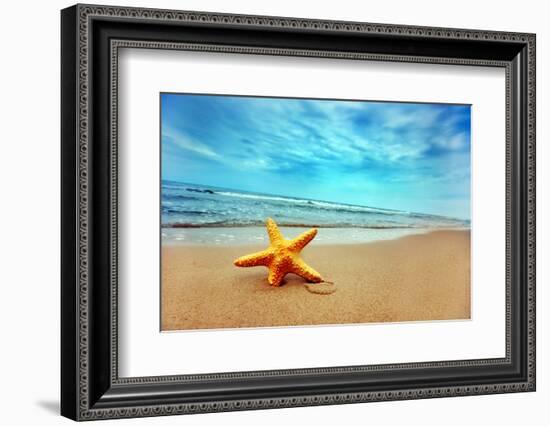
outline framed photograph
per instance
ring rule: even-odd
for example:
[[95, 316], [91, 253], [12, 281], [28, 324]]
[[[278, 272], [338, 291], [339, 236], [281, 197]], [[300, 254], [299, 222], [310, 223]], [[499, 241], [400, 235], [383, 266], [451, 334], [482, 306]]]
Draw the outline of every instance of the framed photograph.
[[77, 5], [61, 11], [62, 87], [62, 306], [61, 413], [74, 420], [86, 420], [516, 392], [535, 390], [535, 34], [502, 32], [84, 5]]

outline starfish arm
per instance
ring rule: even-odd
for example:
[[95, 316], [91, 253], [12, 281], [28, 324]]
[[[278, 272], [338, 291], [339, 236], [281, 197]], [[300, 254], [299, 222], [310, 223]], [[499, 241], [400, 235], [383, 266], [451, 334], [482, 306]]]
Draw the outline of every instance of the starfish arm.
[[308, 265], [300, 258], [296, 258], [293, 262], [291, 271], [295, 274], [300, 276], [310, 282], [314, 282], [318, 283], [323, 281], [323, 279], [319, 272], [312, 268]]
[[284, 239], [277, 225], [273, 219], [269, 218], [268, 217], [266, 224], [268, 234], [271, 244], [278, 243], [284, 240]]
[[235, 266], [245, 267], [260, 266], [267, 266], [271, 260], [273, 256], [272, 250], [267, 249], [262, 251], [248, 255], [240, 257], [234, 261]]
[[284, 277], [288, 272], [283, 266], [283, 262], [273, 262], [269, 267], [268, 281], [271, 286], [279, 287]]
[[307, 231], [301, 234], [297, 237], [291, 240], [288, 247], [291, 251], [295, 252], [299, 252], [301, 250], [315, 237], [317, 233], [317, 229], [313, 228], [313, 229]]

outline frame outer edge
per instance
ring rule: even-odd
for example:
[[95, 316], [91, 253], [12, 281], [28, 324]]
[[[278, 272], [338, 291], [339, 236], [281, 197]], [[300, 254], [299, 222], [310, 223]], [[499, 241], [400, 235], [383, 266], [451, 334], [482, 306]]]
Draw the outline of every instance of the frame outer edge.
[[78, 400], [77, 395], [79, 383], [77, 372], [79, 359], [77, 349], [77, 343], [79, 338], [77, 313], [78, 309], [77, 296], [78, 291], [77, 278], [77, 244], [75, 236], [77, 231], [76, 202], [78, 191], [76, 167], [78, 154], [76, 148], [77, 113], [75, 108], [77, 100], [77, 39], [77, 6], [63, 9], [60, 14], [61, 22], [61, 127], [61, 174], [60, 178], [61, 192], [61, 374], [61, 398], [60, 410], [61, 414], [74, 420], [78, 419]]
[[528, 83], [528, 103], [527, 107], [528, 135], [527, 145], [528, 155], [527, 163], [528, 167], [528, 192], [527, 196], [528, 204], [528, 274], [527, 278], [528, 294], [528, 311], [527, 313], [528, 321], [529, 347], [533, 348], [528, 353], [528, 378], [531, 390], [536, 392], [536, 34], [530, 34], [528, 37], [527, 47], [528, 73], [527, 77]]
[[76, 28], [78, 37], [77, 46], [77, 96], [78, 118], [76, 143], [78, 148], [77, 159], [77, 168], [78, 190], [77, 208], [78, 224], [77, 230], [78, 236], [78, 299], [77, 316], [79, 325], [78, 330], [78, 353], [79, 361], [77, 365], [78, 382], [77, 389], [77, 421], [89, 419], [91, 411], [89, 407], [89, 378], [90, 370], [88, 345], [90, 341], [89, 318], [88, 314], [89, 304], [88, 294], [89, 262], [89, 202], [90, 198], [88, 165], [89, 141], [89, 113], [90, 109], [88, 104], [90, 83], [89, 78], [89, 69], [90, 61], [89, 50], [91, 42], [89, 35], [88, 20], [88, 14], [84, 5], [76, 4], [77, 10]]

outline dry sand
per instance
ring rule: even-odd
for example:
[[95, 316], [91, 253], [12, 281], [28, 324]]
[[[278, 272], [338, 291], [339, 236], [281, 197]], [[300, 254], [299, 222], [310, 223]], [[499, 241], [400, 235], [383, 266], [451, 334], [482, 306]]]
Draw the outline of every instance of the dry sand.
[[302, 278], [289, 273], [281, 287], [270, 287], [267, 282], [267, 271], [266, 267], [238, 268], [233, 265], [234, 258], [265, 248], [257, 246], [165, 246], [162, 250], [161, 330], [211, 329], [245, 327], [279, 326], [464, 319], [470, 319], [470, 231], [435, 231], [430, 233], [365, 244], [315, 245], [313, 241], [302, 253], [302, 257], [327, 280], [335, 283], [338, 291], [327, 295], [312, 294], [306, 290]]

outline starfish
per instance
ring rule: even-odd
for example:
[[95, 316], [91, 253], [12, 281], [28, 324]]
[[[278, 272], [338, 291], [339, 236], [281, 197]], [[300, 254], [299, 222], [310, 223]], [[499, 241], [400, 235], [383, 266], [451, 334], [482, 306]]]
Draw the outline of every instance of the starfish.
[[280, 286], [284, 276], [288, 273], [293, 273], [300, 276], [310, 282], [318, 283], [323, 281], [321, 275], [302, 260], [299, 255], [300, 251], [317, 235], [317, 229], [314, 228], [303, 233], [291, 240], [286, 240], [281, 233], [277, 225], [273, 219], [268, 218], [266, 223], [267, 231], [270, 241], [270, 246], [263, 251], [240, 257], [234, 261], [235, 265], [241, 267], [264, 266], [269, 267], [268, 281], [271, 286]]

